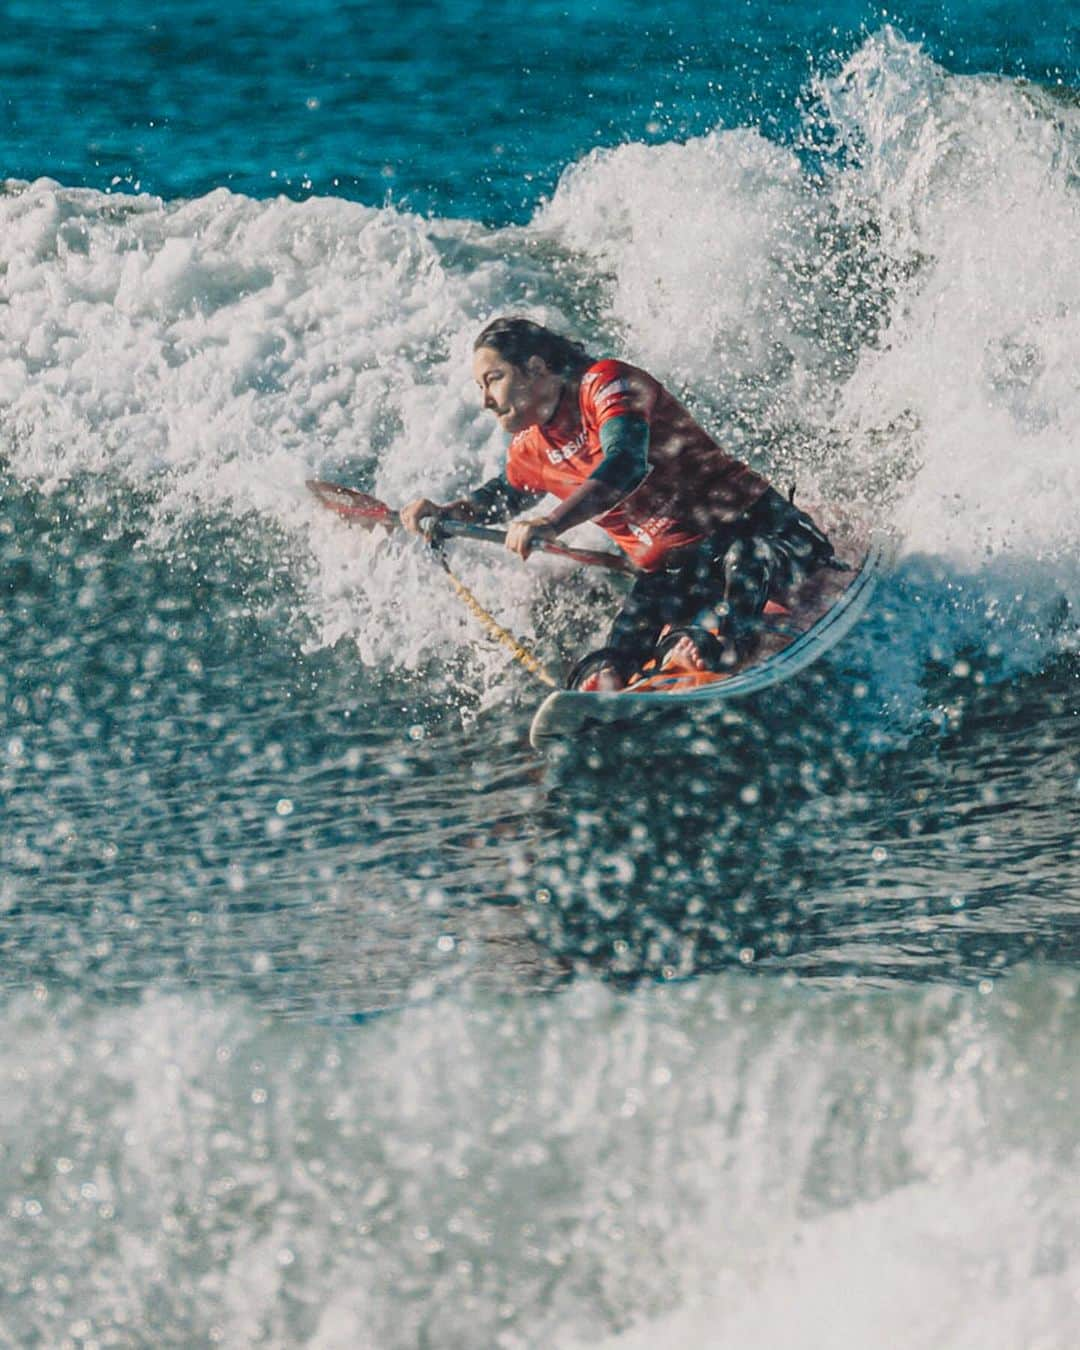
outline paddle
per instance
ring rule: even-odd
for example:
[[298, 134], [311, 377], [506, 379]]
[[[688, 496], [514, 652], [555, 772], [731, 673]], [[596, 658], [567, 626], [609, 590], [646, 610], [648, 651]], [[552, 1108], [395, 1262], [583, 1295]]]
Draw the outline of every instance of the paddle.
[[[374, 497], [349, 487], [324, 480], [311, 479], [306, 481], [306, 486], [321, 503], [344, 519], [367, 528], [383, 526], [391, 530], [400, 523], [398, 513], [387, 504]], [[578, 548], [551, 541], [540, 540], [534, 545], [534, 549], [590, 566], [596, 566], [627, 575], [638, 575], [638, 570], [626, 557], [605, 551]], [[442, 519], [437, 522], [436, 532], [439, 537], [459, 537], [501, 544], [505, 541], [505, 532], [499, 529], [455, 520]]]
[[[486, 610], [474, 594], [452, 571], [442, 550], [438, 545], [441, 532], [430, 536], [433, 557], [446, 575], [456, 593], [490, 636], [506, 649], [515, 660], [551, 688], [559, 688], [559, 683], [530, 649]], [[307, 486], [319, 501], [344, 519], [370, 529], [382, 525], [391, 529], [400, 523], [396, 512], [380, 500], [351, 488], [321, 480], [307, 480]], [[484, 534], [502, 542], [502, 537], [496, 530]]]

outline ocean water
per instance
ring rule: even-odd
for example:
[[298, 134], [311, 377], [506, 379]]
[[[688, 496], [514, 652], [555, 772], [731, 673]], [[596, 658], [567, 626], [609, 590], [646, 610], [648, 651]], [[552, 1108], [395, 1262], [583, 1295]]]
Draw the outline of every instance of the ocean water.
[[[1080, 522], [1080, 34], [1072, 5], [815, 3], [552, 4], [154, 3], [119, 13], [99, 0], [17, 1], [0, 19], [0, 708], [0, 1346], [559, 1347], [1072, 1350], [1080, 1338]], [[660, 721], [537, 756], [526, 736], [542, 687], [485, 638], [418, 543], [352, 532], [309, 499], [306, 476], [338, 477], [394, 502], [453, 493], [496, 471], [505, 447], [469, 380], [470, 342], [487, 317], [521, 310], [653, 369], [729, 444], [806, 497], [851, 503], [892, 533], [896, 555], [868, 620], [810, 673], [724, 715]], [[595, 642], [618, 598], [614, 583], [561, 564], [458, 543], [454, 570], [555, 668]]]

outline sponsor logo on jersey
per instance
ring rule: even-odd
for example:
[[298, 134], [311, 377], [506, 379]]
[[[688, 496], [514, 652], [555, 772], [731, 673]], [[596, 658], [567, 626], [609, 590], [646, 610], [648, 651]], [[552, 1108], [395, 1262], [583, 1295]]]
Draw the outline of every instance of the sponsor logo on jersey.
[[549, 461], [552, 465], [556, 465], [574, 457], [586, 446], [588, 439], [588, 432], [586, 428], [582, 428], [578, 435], [561, 447], [549, 445], [546, 446], [546, 454]]
[[676, 521], [670, 517], [659, 515], [654, 515], [642, 522], [627, 519], [626, 526], [630, 532], [643, 544], [647, 546], [652, 545], [657, 539], [661, 538], [676, 526]]
[[631, 389], [631, 382], [625, 378], [621, 378], [609, 382], [596, 392], [594, 396], [597, 411], [602, 413]]

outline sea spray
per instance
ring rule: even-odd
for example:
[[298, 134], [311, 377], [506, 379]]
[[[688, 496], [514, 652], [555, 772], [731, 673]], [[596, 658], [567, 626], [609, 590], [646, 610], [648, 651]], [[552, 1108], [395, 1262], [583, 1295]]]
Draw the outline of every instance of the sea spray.
[[[611, 1344], [697, 1344], [742, 1346], [752, 1324], [766, 1346], [845, 1344], [884, 1320], [897, 1347], [923, 1347], [979, 1327], [982, 1345], [1011, 1347], [1022, 1307], [1040, 1343], [1061, 1349], [1073, 1309], [1080, 1199], [1075, 1186], [1076, 979], [1044, 973], [980, 992], [915, 987], [883, 994], [804, 990], [736, 975], [704, 985], [619, 995], [587, 982], [560, 999], [417, 1008], [346, 1033], [273, 1022], [237, 1000], [169, 995], [111, 1007], [25, 998], [7, 1006], [19, 1033], [0, 1059], [10, 1183], [3, 1213], [4, 1333], [15, 1341], [54, 1340], [77, 1319], [99, 1343], [123, 1337], [328, 1346], [587, 1344], [619, 1332]], [[857, 1297], [837, 1297], [838, 1269], [856, 1279]]]

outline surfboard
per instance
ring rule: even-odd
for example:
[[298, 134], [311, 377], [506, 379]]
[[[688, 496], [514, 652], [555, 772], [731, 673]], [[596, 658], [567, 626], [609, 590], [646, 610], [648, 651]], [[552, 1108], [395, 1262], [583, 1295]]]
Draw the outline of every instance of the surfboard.
[[[613, 692], [554, 691], [541, 703], [532, 720], [529, 739], [537, 750], [604, 725], [627, 723], [663, 711], [720, 709], [732, 699], [762, 692], [800, 673], [841, 641], [866, 613], [890, 552], [886, 540], [857, 525], [841, 520], [827, 523], [839, 566], [821, 567], [788, 592], [775, 595], [768, 603], [741, 661], [727, 672], [705, 673], [687, 669], [648, 670], [624, 690]], [[814, 514], [824, 524], [827, 511]]]

